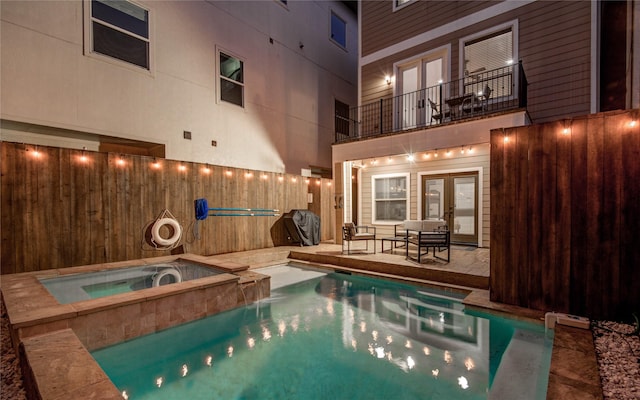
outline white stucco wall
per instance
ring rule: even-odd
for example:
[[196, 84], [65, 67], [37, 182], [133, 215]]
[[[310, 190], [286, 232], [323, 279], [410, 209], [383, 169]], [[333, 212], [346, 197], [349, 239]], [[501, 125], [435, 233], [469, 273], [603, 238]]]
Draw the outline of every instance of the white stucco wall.
[[[312, 1], [291, 2], [285, 7], [278, 1], [140, 1], [136, 3], [150, 10], [151, 26], [151, 71], [130, 67], [118, 61], [86, 54], [83, 38], [84, 3], [80, 1], [4, 1], [0, 3], [1, 21], [1, 118], [5, 120], [164, 144], [167, 158], [260, 170], [297, 173], [311, 165], [331, 167], [331, 144], [333, 140], [335, 99], [352, 105], [356, 103], [357, 67], [356, 17], [339, 2]], [[245, 90], [245, 108], [217, 101], [216, 48], [241, 58], [244, 62]], [[347, 52], [328, 39], [331, 8], [348, 22]], [[3, 129], [2, 140], [15, 141], [20, 132]], [[184, 130], [192, 132], [192, 140], [183, 139]]]

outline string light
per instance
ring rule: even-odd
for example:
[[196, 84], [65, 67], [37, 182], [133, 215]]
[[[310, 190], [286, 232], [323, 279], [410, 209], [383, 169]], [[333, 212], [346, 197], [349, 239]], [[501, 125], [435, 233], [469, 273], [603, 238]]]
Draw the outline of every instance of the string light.
[[461, 146], [460, 153], [460, 154], [464, 154], [465, 153], [464, 146]]
[[178, 170], [182, 172], [186, 171], [186, 169], [187, 169], [185, 165], [181, 164], [178, 166]]
[[250, 179], [253, 177], [253, 173], [251, 172], [246, 172], [245, 174], [245, 178]]
[[210, 174], [211, 170], [209, 164], [206, 164], [202, 169], [203, 173], [208, 174]]
[[291, 180], [292, 183], [296, 183], [297, 182], [297, 178], [296, 177], [292, 177]]
[[439, 156], [438, 149], [435, 149], [434, 156], [434, 158], [438, 158]]
[[116, 164], [120, 166], [124, 166], [125, 165], [125, 161], [122, 154], [121, 153], [118, 157], [117, 161], [116, 159]]
[[262, 174], [261, 177], [262, 180], [268, 180], [268, 175], [264, 174]]
[[228, 170], [227, 171], [226, 169], [225, 174], [227, 177], [231, 177], [233, 175], [232, 171]]
[[283, 182], [284, 181], [284, 177], [283, 176], [279, 176], [278, 179], [279, 182]]

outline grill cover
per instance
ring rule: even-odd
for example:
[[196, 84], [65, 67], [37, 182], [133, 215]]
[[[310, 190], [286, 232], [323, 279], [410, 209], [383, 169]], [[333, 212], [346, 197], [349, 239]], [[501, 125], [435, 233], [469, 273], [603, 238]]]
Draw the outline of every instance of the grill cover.
[[284, 221], [290, 240], [299, 243], [302, 246], [318, 245], [320, 241], [320, 218], [314, 213], [308, 210], [291, 210], [290, 212], [284, 215]]

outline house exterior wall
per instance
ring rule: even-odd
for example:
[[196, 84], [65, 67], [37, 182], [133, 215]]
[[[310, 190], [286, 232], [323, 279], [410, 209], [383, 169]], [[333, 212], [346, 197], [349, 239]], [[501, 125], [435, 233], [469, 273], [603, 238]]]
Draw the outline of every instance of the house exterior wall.
[[[423, 219], [421, 208], [421, 183], [422, 175], [451, 173], [455, 172], [470, 171], [478, 172], [481, 185], [480, 197], [478, 201], [479, 207], [479, 226], [483, 229], [479, 232], [478, 245], [482, 247], [489, 247], [489, 237], [490, 227], [489, 220], [490, 210], [489, 193], [490, 177], [489, 170], [489, 145], [474, 146], [471, 154], [466, 153], [461, 155], [459, 149], [452, 149], [450, 155], [446, 155], [444, 150], [440, 150], [438, 159], [433, 159], [433, 153], [425, 153], [417, 154], [415, 161], [409, 162], [404, 155], [396, 156], [388, 160], [384, 158], [379, 159], [375, 165], [371, 164], [372, 159], [367, 159], [360, 170], [361, 199], [363, 198], [359, 208], [363, 217], [362, 225], [373, 225], [372, 216], [372, 177], [378, 175], [409, 173], [409, 216], [411, 220]], [[376, 224], [376, 233], [380, 238], [394, 236], [394, 224]], [[430, 154], [428, 159], [425, 155]]]
[[[166, 158], [267, 171], [297, 173], [311, 165], [330, 168], [335, 99], [354, 106], [357, 102], [357, 23], [355, 15], [339, 1], [288, 2], [287, 6], [279, 1], [136, 1], [150, 12], [151, 71], [130, 66], [118, 61], [86, 54], [84, 29], [88, 1], [72, 1], [3, 1], [0, 8], [2, 46], [1, 95], [1, 120], [91, 135], [77, 135], [75, 140], [54, 136], [38, 137], [29, 129], [2, 129], [2, 140], [31, 142], [97, 150], [97, 134], [165, 145]], [[244, 61], [245, 108], [218, 100], [217, 48]], [[347, 50], [329, 40], [331, 11], [347, 21]], [[183, 139], [183, 130], [193, 133], [191, 141]]]
[[385, 97], [394, 96], [394, 85], [387, 85], [384, 81], [385, 75], [394, 76], [394, 63], [410, 59], [431, 50], [443, 47], [449, 48], [449, 76], [443, 80], [453, 80], [461, 78], [460, 39], [506, 23], [515, 22], [514, 44], [517, 48], [517, 59], [521, 61], [529, 83], [527, 109], [533, 122], [542, 122], [590, 113], [593, 93], [591, 89], [592, 57], [592, 35], [595, 22], [592, 18], [592, 2], [564, 1], [472, 2], [416, 1], [394, 11], [392, 1], [373, 2], [362, 1], [362, 12], [361, 105]]

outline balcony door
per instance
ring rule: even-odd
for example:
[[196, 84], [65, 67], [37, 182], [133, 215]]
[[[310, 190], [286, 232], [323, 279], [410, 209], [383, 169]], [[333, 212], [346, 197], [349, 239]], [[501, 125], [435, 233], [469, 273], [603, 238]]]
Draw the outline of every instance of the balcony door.
[[397, 128], [402, 129], [410, 129], [423, 126], [430, 124], [432, 111], [428, 101], [429, 99], [440, 105], [440, 98], [441, 100], [440, 84], [443, 80], [444, 74], [444, 57], [441, 53], [434, 56], [422, 58], [400, 66], [398, 68], [399, 84], [397, 102], [394, 104], [395, 110]]
[[441, 218], [445, 220], [450, 228], [451, 234], [451, 241], [457, 243], [478, 244], [478, 228], [477, 223], [478, 209], [478, 172], [468, 172], [462, 173], [435, 175], [426, 175], [422, 177], [422, 188], [423, 192], [422, 207], [422, 214], [424, 219], [434, 219]]

